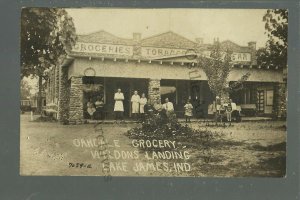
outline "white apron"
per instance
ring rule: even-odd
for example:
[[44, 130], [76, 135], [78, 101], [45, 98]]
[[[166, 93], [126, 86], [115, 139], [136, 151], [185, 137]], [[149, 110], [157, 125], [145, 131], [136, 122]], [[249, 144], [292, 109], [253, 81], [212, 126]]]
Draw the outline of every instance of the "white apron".
[[114, 107], [114, 111], [120, 111], [124, 112], [123, 102], [124, 98], [124, 97], [123, 93], [115, 93], [114, 97], [115, 103]]
[[132, 113], [139, 113], [139, 106], [140, 96], [138, 95], [132, 95], [131, 101], [132, 103]]

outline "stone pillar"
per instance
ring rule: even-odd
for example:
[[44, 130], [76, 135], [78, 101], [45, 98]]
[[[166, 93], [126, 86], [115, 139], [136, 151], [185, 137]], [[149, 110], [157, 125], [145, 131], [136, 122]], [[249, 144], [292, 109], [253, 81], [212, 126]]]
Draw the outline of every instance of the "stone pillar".
[[67, 67], [59, 66], [59, 83], [58, 106], [58, 120], [65, 123], [69, 118], [69, 102], [70, 86], [70, 82], [68, 79], [68, 69]]
[[155, 101], [156, 102], [161, 103], [161, 99], [160, 86], [160, 80], [158, 79], [149, 79], [148, 90], [148, 96], [150, 97], [148, 97], [151, 104], [153, 105]]
[[69, 112], [69, 121], [72, 122], [80, 120], [84, 119], [83, 118], [83, 89], [82, 91], [83, 86], [82, 77], [71, 77], [70, 93]]
[[273, 106], [273, 114], [275, 118], [287, 117], [286, 116], [286, 85], [283, 83], [275, 83], [274, 88]]

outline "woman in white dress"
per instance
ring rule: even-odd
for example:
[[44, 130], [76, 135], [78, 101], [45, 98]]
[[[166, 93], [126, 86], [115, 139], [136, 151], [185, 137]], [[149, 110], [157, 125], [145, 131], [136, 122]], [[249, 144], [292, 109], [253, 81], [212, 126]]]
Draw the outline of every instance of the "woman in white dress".
[[140, 99], [139, 104], [140, 102], [140, 113], [143, 114], [145, 113], [144, 108], [144, 107], [147, 103], [147, 98], [145, 97], [145, 93], [143, 93], [141, 98]]
[[137, 114], [139, 113], [139, 106], [140, 96], [139, 96], [137, 91], [134, 91], [134, 93], [131, 98], [132, 106], [132, 114], [133, 118], [137, 119], [135, 118], [137, 118]]
[[115, 120], [119, 119], [123, 120], [123, 116], [124, 108], [123, 104], [124, 98], [124, 94], [122, 93], [120, 87], [115, 94], [114, 97], [115, 103], [114, 108], [115, 116]]
[[145, 93], [142, 93], [142, 97], [141, 97], [139, 102], [140, 104], [140, 109], [139, 107], [140, 111], [140, 116], [141, 120], [144, 120], [145, 118], [145, 106], [147, 103], [147, 98], [145, 97]]

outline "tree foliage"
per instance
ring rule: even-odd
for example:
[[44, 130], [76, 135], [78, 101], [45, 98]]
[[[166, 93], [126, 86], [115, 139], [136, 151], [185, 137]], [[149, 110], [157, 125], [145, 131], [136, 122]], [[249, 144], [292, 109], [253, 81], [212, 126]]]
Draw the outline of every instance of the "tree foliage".
[[266, 67], [287, 67], [287, 59], [288, 37], [288, 10], [284, 9], [269, 9], [263, 17], [263, 21], [265, 22], [265, 27], [266, 33], [268, 37], [268, 40], [265, 47], [257, 51], [257, 62], [259, 66]]
[[31, 87], [26, 80], [22, 79], [20, 83], [20, 91], [21, 99], [28, 99], [30, 96], [30, 90], [32, 89]]
[[222, 53], [220, 44], [217, 40], [217, 42], [215, 42], [211, 50], [210, 56], [209, 58], [202, 55], [199, 56], [198, 62], [198, 66], [202, 67], [208, 79], [208, 84], [211, 90], [215, 95], [222, 96], [224, 95], [228, 86], [228, 82], [227, 80], [229, 75], [230, 69], [231, 53], [228, 48], [225, 53]]
[[25, 8], [22, 10], [21, 25], [21, 77], [27, 77], [31, 75], [44, 77], [44, 71], [50, 67], [57, 64], [58, 60], [61, 56], [65, 55], [67, 51], [71, 50], [72, 46], [75, 44], [76, 38], [75, 28], [72, 19], [64, 9], [52, 8]]
[[[288, 36], [288, 9], [268, 9], [262, 20], [265, 22], [265, 27], [266, 33], [268, 37], [268, 40], [265, 47], [257, 51], [257, 62], [259, 66], [266, 67], [274, 67], [283, 68], [285, 71], [287, 67]], [[276, 117], [282, 116], [286, 116], [286, 104], [287, 86], [285, 81], [285, 84], [281, 84], [278, 89], [278, 97], [275, 102], [273, 106], [273, 112]]]
[[242, 88], [242, 83], [247, 80], [250, 75], [249, 73], [242, 75], [241, 79], [234, 83], [229, 85], [228, 77], [231, 70], [232, 65], [231, 60], [232, 51], [228, 48], [222, 48], [219, 42], [217, 40], [213, 45], [211, 49], [210, 57], [207, 57], [201, 54], [198, 58], [198, 66], [202, 68], [206, 75], [208, 80], [208, 84], [211, 90], [214, 95], [222, 97], [223, 96], [227, 97], [230, 92], [237, 90]]
[[75, 44], [77, 38], [73, 21], [72, 19], [64, 9], [54, 8], [22, 8], [21, 23], [21, 78], [30, 76], [34, 77], [38, 77], [39, 98], [38, 103], [38, 111], [41, 111], [41, 98], [43, 79], [47, 78], [46, 70], [53, 66], [57, 65], [66, 54]]

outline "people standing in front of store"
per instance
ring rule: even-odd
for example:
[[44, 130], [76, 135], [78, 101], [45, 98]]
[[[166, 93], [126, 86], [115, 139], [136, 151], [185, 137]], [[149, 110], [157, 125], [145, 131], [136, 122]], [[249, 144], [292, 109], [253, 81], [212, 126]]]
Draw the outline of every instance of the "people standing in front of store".
[[226, 107], [226, 110], [227, 120], [230, 124], [231, 126], [231, 122], [232, 118], [231, 120], [232, 108], [232, 101], [230, 98]]
[[154, 112], [156, 114], [160, 113], [159, 114], [163, 111], [163, 106], [162, 105], [159, 97], [155, 97], [153, 100], [153, 104]]
[[163, 109], [165, 110], [167, 117], [170, 117], [174, 112], [174, 107], [172, 101], [171, 103], [167, 97], [165, 100], [165, 103], [163, 105]]
[[95, 106], [92, 100], [92, 98], [90, 98], [87, 104], [87, 112], [88, 112], [90, 116], [90, 120], [91, 118], [93, 121], [94, 117], [94, 113], [96, 112]]
[[103, 113], [104, 102], [102, 97], [100, 96], [98, 96], [97, 99], [96, 103], [95, 101], [96, 113], [96, 119], [101, 120], [105, 119], [104, 118]]
[[193, 110], [193, 105], [191, 104], [189, 99], [188, 98], [187, 102], [184, 107], [185, 111], [186, 124], [187, 122], [191, 122], [191, 120], [190, 120], [192, 116]]
[[147, 116], [154, 114], [155, 113], [155, 109], [153, 105], [151, 105], [150, 101], [147, 101], [146, 105], [144, 107], [145, 115], [149, 115]]
[[143, 118], [144, 120], [145, 110], [144, 108], [147, 103], [147, 99], [144, 92], [143, 94], [142, 92], [142, 95], [139, 102], [140, 108], [139, 109], [142, 120]]
[[140, 96], [139, 96], [137, 91], [135, 89], [134, 93], [131, 98], [132, 108], [132, 116], [136, 121], [139, 112], [139, 108]]
[[124, 94], [122, 93], [120, 88], [119, 87], [117, 91], [114, 95], [115, 104], [114, 105], [115, 119], [117, 123], [117, 120], [121, 120], [123, 121], [124, 106], [123, 105], [124, 98]]

